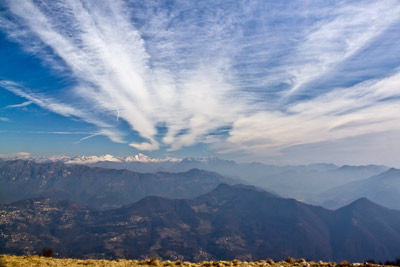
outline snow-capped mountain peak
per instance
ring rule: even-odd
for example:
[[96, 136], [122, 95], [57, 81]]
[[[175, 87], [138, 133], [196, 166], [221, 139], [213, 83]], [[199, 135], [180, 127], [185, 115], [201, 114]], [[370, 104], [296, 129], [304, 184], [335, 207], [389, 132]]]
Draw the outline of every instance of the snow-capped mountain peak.
[[99, 156], [74, 156], [74, 157], [58, 155], [50, 156], [39, 156], [21, 155], [1, 155], [1, 158], [6, 160], [17, 159], [27, 159], [32, 160], [39, 163], [50, 162], [63, 162], [67, 164], [91, 164], [99, 162], [119, 162], [124, 163], [135, 162], [146, 163], [169, 162], [179, 162], [183, 159], [166, 157], [167, 158], [152, 158], [146, 155], [141, 153], [132, 156], [120, 157], [108, 154]]
[[108, 154], [100, 156], [85, 156], [73, 157], [68, 160], [64, 161], [67, 164], [86, 164], [100, 162], [108, 161], [109, 162], [122, 162], [122, 160], [115, 156]]
[[168, 158], [170, 157], [162, 158], [151, 158], [141, 153], [138, 153], [140, 154], [125, 157], [124, 160], [126, 162], [138, 162], [147, 163], [166, 162], [178, 162], [182, 161], [181, 159], [177, 158]]
[[153, 159], [141, 153], [139, 153], [139, 154], [131, 156], [129, 156], [125, 157], [125, 162], [153, 162], [151, 161], [155, 159]]

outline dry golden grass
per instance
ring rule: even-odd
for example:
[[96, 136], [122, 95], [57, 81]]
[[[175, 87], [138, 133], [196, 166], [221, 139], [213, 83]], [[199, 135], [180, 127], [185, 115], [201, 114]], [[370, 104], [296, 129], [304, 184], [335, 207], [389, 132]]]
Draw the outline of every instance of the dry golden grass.
[[348, 266], [361, 267], [375, 267], [380, 265], [370, 264], [355, 264], [344, 262], [338, 264], [331, 262], [312, 262], [314, 261], [307, 262], [303, 259], [294, 260], [292, 257], [285, 261], [275, 262], [272, 260], [263, 260], [251, 262], [235, 260], [231, 261], [206, 261], [198, 263], [184, 262], [178, 261], [174, 262], [168, 261], [161, 261], [154, 259], [140, 261], [136, 260], [128, 260], [120, 259], [112, 261], [104, 260], [91, 260], [69, 259], [52, 258], [36, 256], [22, 256], [0, 255], [0, 267], [16, 267], [25, 266], [40, 267], [47, 266], [62, 267], [66, 266], [70, 267], [83, 266], [94, 266], [98, 267], [107, 266], [117, 267], [132, 266], [166, 266], [175, 267], [182, 266], [191, 267], [204, 266], [214, 267], [236, 266], [240, 267], [251, 266], [292, 267], [290, 266], [306, 267], [335, 267], [333, 266], [342, 267]]

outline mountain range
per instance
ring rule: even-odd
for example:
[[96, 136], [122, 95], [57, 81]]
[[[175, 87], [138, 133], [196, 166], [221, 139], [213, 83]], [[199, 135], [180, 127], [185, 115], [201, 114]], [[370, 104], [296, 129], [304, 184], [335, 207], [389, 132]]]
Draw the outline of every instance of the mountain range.
[[222, 184], [210, 192], [191, 199], [169, 199], [153, 196], [146, 197], [135, 203], [115, 209], [103, 210], [94, 210], [70, 201], [62, 201], [45, 198], [36, 198], [0, 205], [0, 253], [8, 253], [25, 255], [39, 252], [44, 247], [51, 247], [62, 257], [95, 258], [145, 258], [156, 257], [164, 259], [197, 261], [217, 259], [231, 259], [252, 260], [271, 258], [283, 259], [289, 256], [311, 260], [340, 261], [345, 259], [351, 261], [362, 261], [372, 258], [379, 260], [393, 259], [399, 256], [400, 238], [400, 211], [384, 208], [364, 198], [358, 200], [340, 209], [333, 211], [299, 202], [293, 199], [282, 198], [251, 186]]
[[[380, 165], [353, 166], [347, 165], [339, 166], [332, 164], [323, 163], [297, 166], [282, 166], [268, 165], [260, 163], [238, 163], [234, 161], [220, 159], [216, 157], [209, 157], [205, 158], [185, 158], [180, 161], [168, 162], [104, 162], [100, 161], [96, 163], [86, 164], [89, 166], [94, 166], [106, 168], [127, 169], [140, 172], [145, 171], [153, 172], [157, 171], [174, 172], [186, 172], [193, 168], [215, 172], [219, 173], [224, 176], [233, 178], [247, 184], [256, 186], [284, 197], [294, 198], [300, 201], [315, 205], [321, 205], [327, 208], [339, 208], [357, 199], [357, 197], [346, 200], [342, 200], [339, 195], [336, 197], [335, 192], [345, 192], [341, 189], [347, 188], [348, 195], [356, 195], [359, 197], [371, 197], [370, 191], [375, 191], [376, 184], [367, 189], [367, 184], [363, 192], [357, 192], [357, 186], [351, 186], [351, 183], [367, 181], [370, 178], [384, 173], [390, 169], [389, 167]], [[383, 185], [392, 189], [386, 190], [384, 194], [375, 194], [374, 201], [388, 207], [400, 209], [400, 201], [393, 202], [389, 199], [396, 199], [400, 194], [400, 187], [395, 185], [400, 179], [400, 175], [384, 182], [378, 178], [376, 183], [386, 183]], [[387, 203], [393, 203], [388, 206]]]
[[331, 189], [318, 195], [313, 201], [315, 203], [319, 203], [325, 207], [334, 209], [348, 204], [362, 197], [366, 197], [374, 202], [387, 207], [400, 210], [400, 170], [392, 168], [384, 172], [366, 179], [345, 184]]
[[152, 158], [141, 153], [135, 155], [129, 156], [116, 156], [108, 154], [103, 155], [99, 156], [84, 156], [86, 155], [78, 156], [67, 156], [63, 155], [45, 156], [32, 156], [24, 154], [20, 155], [9, 155], [1, 154], [3, 160], [15, 160], [19, 159], [26, 160], [30, 160], [34, 161], [38, 163], [57, 162], [62, 162], [68, 164], [91, 164], [99, 162], [105, 162], [126, 163], [135, 162], [148, 163], [171, 162], [179, 162], [183, 160], [178, 158]]
[[215, 188], [222, 183], [234, 184], [239, 182], [223, 176], [218, 173], [195, 169], [180, 173], [169, 173], [165, 172], [151, 173], [139, 173], [126, 170], [121, 170], [91, 167], [83, 165], [73, 165], [69, 166], [61, 162], [36, 163], [30, 160], [13, 160], [0, 162], [0, 203], [10, 202], [35, 197], [47, 197], [62, 200], [70, 200], [97, 209], [103, 209], [119, 207], [123, 205], [135, 202], [146, 196], [160, 196], [168, 198], [192, 198], [208, 192]]
[[[152, 176], [148, 173], [167, 175], [166, 173], [185, 173], [194, 168], [219, 173], [223, 176], [232, 178], [241, 182], [263, 188], [269, 191], [285, 197], [290, 197], [310, 204], [319, 205], [329, 208], [338, 208], [353, 201], [359, 197], [372, 197], [370, 191], [374, 191], [375, 185], [368, 189], [364, 189], [362, 193], [357, 191], [358, 185], [352, 186], [351, 183], [365, 181], [370, 178], [382, 174], [391, 168], [380, 165], [352, 166], [347, 165], [339, 166], [332, 164], [323, 163], [295, 166], [278, 166], [259, 163], [238, 163], [234, 161], [221, 159], [214, 157], [176, 159], [178, 158], [151, 158], [142, 154], [132, 156], [124, 157], [117, 157], [112, 155], [71, 157], [63, 156], [41, 157], [32, 157], [28, 159], [37, 163], [63, 163], [68, 166], [77, 165], [83, 165], [110, 169], [127, 170]], [[385, 185], [393, 190], [385, 190], [386, 194], [376, 194], [372, 200], [385, 206], [400, 209], [400, 204], [388, 205], [390, 198], [397, 199], [394, 195], [400, 195], [400, 187], [390, 183], [396, 183], [396, 179], [385, 180]], [[108, 175], [120, 175], [115, 170]], [[348, 197], [346, 197], [338, 192], [347, 192]], [[384, 183], [378, 177], [377, 183]], [[184, 196], [178, 193], [177, 197]], [[161, 195], [168, 197], [174, 195]]]

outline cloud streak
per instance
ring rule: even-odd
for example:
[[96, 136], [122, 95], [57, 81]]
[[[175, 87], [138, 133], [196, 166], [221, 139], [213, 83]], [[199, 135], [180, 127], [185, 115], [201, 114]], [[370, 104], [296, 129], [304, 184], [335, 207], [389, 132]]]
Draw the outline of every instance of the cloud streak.
[[[171, 73], [165, 69], [150, 69], [149, 64], [149, 57], [144, 46], [144, 42], [139, 32], [133, 27], [123, 4], [115, 2], [106, 2], [99, 5], [95, 2], [72, 1], [56, 2], [40, 6], [31, 1], [10, 1], [9, 6], [11, 13], [24, 21], [23, 30], [18, 31], [22, 37], [35, 40], [42, 45], [35, 50], [28, 48], [45, 60], [51, 59], [49, 64], [56, 69], [66, 68], [80, 85], [68, 90], [74, 100], [83, 105], [90, 105], [93, 113], [117, 116], [127, 122], [145, 141], [141, 143], [133, 143], [129, 145], [142, 150], [159, 149], [159, 143], [155, 139], [157, 124], [164, 123], [168, 129], [168, 133], [164, 140], [166, 144], [174, 144], [170, 149], [178, 149], [182, 146], [193, 144], [208, 132], [232, 122], [232, 116], [222, 115], [221, 110], [222, 99], [229, 104], [229, 96], [233, 88], [224, 81], [224, 76], [220, 69], [226, 67], [223, 61], [220, 67], [201, 64], [177, 75]], [[51, 102], [49, 98], [43, 101], [36, 95], [32, 101], [41, 106], [64, 115], [73, 115], [89, 122], [94, 119], [87, 117], [86, 112], [79, 112], [69, 106]], [[60, 14], [52, 14], [62, 9], [61, 21], [68, 20], [68, 29], [59, 19]], [[176, 136], [184, 127], [189, 129], [188, 134]], [[43, 56], [44, 47], [50, 48], [52, 52]], [[201, 102], [201, 107], [193, 104], [194, 99]], [[103, 127], [100, 122], [91, 122], [98, 126]], [[31, 95], [24, 94], [28, 100]], [[18, 91], [19, 96], [23, 95], [22, 91]]]
[[382, 80], [369, 81], [349, 88], [338, 89], [310, 100], [294, 104], [289, 107], [286, 113], [277, 111], [271, 112], [262, 111], [247, 117], [242, 117], [236, 121], [228, 139], [231, 144], [222, 152], [227, 153], [237, 151], [250, 151], [264, 155], [276, 155], [286, 148], [293, 146], [331, 141], [369, 134], [391, 131], [400, 132], [400, 125], [398, 117], [400, 110], [400, 72]]
[[0, 117], [0, 121], [6, 122], [10, 122], [10, 119], [9, 119], [5, 117]]
[[6, 108], [18, 108], [25, 107], [33, 103], [32, 101], [25, 101], [25, 102], [18, 104], [10, 105], [8, 105], [4, 108], [8, 109]]
[[[292, 77], [290, 83], [293, 85], [285, 93], [283, 97], [288, 98], [305, 87], [309, 83], [318, 78], [331, 72], [336, 67], [350, 58], [365, 47], [391, 25], [397, 21], [400, 13], [400, 6], [392, 1], [360, 3], [352, 5], [339, 6], [334, 12], [334, 14], [327, 14], [328, 18], [321, 21], [311, 28], [304, 41], [295, 49], [294, 56], [294, 62], [288, 62], [288, 73]], [[334, 15], [333, 18], [328, 15]]]
[[68, 117], [75, 118], [79, 118], [85, 121], [98, 127], [103, 129], [103, 133], [113, 141], [119, 143], [123, 143], [122, 135], [119, 131], [114, 129], [111, 125], [95, 117], [90, 113], [79, 109], [73, 106], [62, 103], [52, 98], [47, 97], [41, 94], [37, 94], [32, 92], [27, 88], [24, 87], [19, 84], [12, 81], [0, 80], [0, 87], [1, 87], [17, 95], [26, 99], [40, 107], [63, 116]]
[[177, 1], [169, 5], [154, 1], [51, 1], [12, 0], [4, 2], [5, 10], [0, 16], [1, 28], [11, 40], [20, 44], [27, 52], [40, 58], [55, 74], [72, 82], [62, 90], [45, 90], [14, 82], [11, 77], [0, 81], [0, 86], [28, 101], [5, 108], [17, 108], [33, 104], [66, 117], [78, 118], [97, 127], [98, 131], [80, 140], [103, 134], [116, 142], [126, 142], [135, 149], [144, 150], [163, 149], [173, 151], [203, 143], [222, 153], [244, 152], [260, 155], [272, 155], [294, 146], [343, 139], [382, 131], [400, 131], [397, 116], [399, 109], [399, 63], [381, 77], [370, 77], [377, 66], [360, 65], [352, 71], [365, 73], [366, 79], [339, 87], [320, 84], [327, 78], [341, 80], [340, 71], [344, 71], [360, 53], [368, 53], [376, 40], [384, 37], [385, 32], [399, 22], [400, 4], [393, 0], [331, 3], [295, 1], [289, 5], [282, 3], [221, 1], [192, 3]]
[[0, 133], [13, 133], [26, 134], [24, 133], [33, 134], [47, 134], [66, 135], [97, 135], [100, 133], [95, 133], [95, 134], [88, 132], [72, 131], [74, 132], [58, 131], [0, 131]]

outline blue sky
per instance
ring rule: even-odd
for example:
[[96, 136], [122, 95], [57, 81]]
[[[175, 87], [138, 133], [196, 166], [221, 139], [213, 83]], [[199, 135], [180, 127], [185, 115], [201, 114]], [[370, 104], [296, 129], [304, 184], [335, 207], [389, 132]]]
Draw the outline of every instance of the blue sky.
[[62, 1], [4, 0], [0, 5], [0, 154], [26, 152], [36, 155], [93, 155], [104, 154], [127, 155], [141, 152], [151, 156], [199, 156], [214, 155], [238, 160], [285, 164], [332, 162], [340, 164], [361, 164], [376, 163], [400, 167], [400, 2], [395, 0], [361, 1]]

